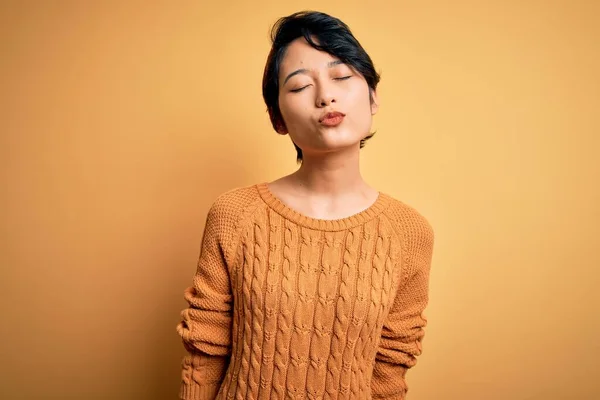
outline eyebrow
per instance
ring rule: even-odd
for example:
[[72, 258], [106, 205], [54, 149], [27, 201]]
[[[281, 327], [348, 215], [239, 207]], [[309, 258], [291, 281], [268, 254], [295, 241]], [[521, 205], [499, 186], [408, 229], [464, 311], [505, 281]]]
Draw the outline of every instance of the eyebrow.
[[[298, 74], [304, 73], [308, 73], [308, 69], [303, 68], [294, 71], [287, 75], [287, 76], [284, 81], [283, 85], [285, 85], [289, 79]], [[328, 68], [331, 68], [337, 65], [344, 64], [341, 60], [336, 60], [329, 62], [327, 65]]]

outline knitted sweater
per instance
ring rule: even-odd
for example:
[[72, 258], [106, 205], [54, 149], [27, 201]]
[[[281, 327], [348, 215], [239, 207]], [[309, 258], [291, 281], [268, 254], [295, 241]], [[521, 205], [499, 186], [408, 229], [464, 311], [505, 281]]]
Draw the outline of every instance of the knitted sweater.
[[350, 217], [334, 220], [320, 220], [303, 215], [287, 206], [271, 193], [266, 183], [228, 191], [217, 198], [208, 211], [196, 273], [192, 285], [183, 294], [190, 307], [183, 310], [177, 329], [189, 354], [183, 358], [180, 398], [188, 400], [221, 399], [405, 399], [407, 389], [405, 374], [421, 353], [426, 320], [423, 313], [428, 301], [428, 285], [433, 243], [432, 227], [416, 210], [384, 193], [367, 209]]

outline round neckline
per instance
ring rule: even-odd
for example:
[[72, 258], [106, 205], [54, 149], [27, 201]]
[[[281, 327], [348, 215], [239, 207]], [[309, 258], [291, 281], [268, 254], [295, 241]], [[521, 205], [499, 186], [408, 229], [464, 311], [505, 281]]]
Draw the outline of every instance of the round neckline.
[[311, 217], [301, 213], [287, 205], [271, 192], [267, 182], [262, 182], [255, 185], [263, 201], [273, 210], [285, 218], [299, 225], [312, 229], [326, 231], [336, 231], [348, 229], [362, 224], [372, 219], [384, 211], [389, 202], [389, 196], [382, 192], [378, 191], [378, 195], [375, 201], [367, 208], [350, 216], [336, 219], [322, 219]]

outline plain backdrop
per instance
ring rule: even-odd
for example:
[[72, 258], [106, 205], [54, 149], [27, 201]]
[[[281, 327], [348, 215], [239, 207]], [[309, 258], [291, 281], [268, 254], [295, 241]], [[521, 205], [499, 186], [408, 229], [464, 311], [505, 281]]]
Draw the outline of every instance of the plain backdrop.
[[278, 136], [271, 128], [261, 94], [262, 71], [269, 48], [268, 32], [277, 18], [305, 8], [328, 12], [347, 22], [381, 71], [380, 108], [372, 127], [378, 132], [362, 151], [362, 172], [369, 183], [418, 209], [433, 225], [436, 235], [424, 353], [408, 376], [410, 400], [590, 400], [600, 399], [600, 161], [600, 27], [600, 1], [385, 1], [2, 1], [0, 7], [0, 193], [0, 397], [4, 399], [175, 399], [178, 389], [183, 348], [175, 330], [184, 306], [183, 293], [194, 275], [206, 213], [215, 196], [227, 190], [277, 178], [296, 169], [294, 149], [287, 136]]

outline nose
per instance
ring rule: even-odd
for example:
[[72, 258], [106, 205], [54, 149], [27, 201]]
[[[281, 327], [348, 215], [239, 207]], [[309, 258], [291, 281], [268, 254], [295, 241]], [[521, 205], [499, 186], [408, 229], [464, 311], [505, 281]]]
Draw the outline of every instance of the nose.
[[331, 84], [323, 82], [319, 82], [317, 86], [318, 86], [317, 94], [316, 99], [316, 106], [320, 108], [326, 107], [336, 102], [336, 95], [334, 94], [334, 90]]

